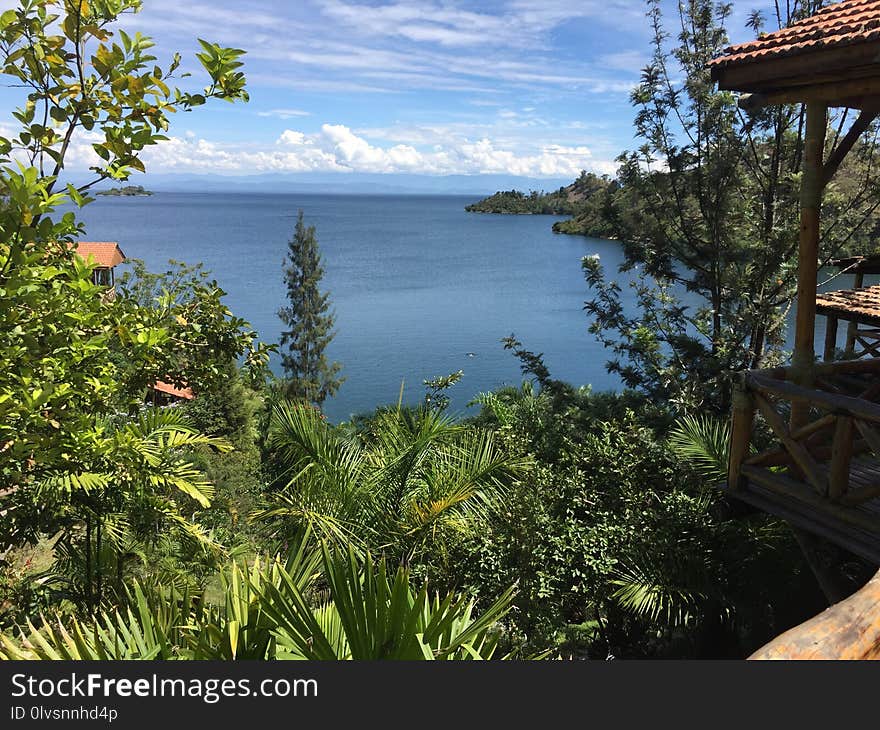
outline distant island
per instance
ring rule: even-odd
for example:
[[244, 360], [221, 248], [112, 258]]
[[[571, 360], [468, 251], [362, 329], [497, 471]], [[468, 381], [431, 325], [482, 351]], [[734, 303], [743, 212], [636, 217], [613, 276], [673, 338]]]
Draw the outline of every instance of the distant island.
[[515, 190], [500, 191], [478, 202], [465, 207], [465, 211], [496, 214], [545, 215], [569, 215], [570, 219], [554, 223], [553, 232], [601, 237], [608, 237], [607, 222], [600, 213], [603, 202], [619, 188], [618, 183], [607, 176], [600, 176], [583, 170], [579, 177], [571, 184], [552, 192], [534, 191], [527, 193]]
[[125, 186], [97, 192], [97, 195], [108, 196], [149, 196], [154, 194], [151, 191], [145, 190], [143, 186], [138, 185], [136, 186]]

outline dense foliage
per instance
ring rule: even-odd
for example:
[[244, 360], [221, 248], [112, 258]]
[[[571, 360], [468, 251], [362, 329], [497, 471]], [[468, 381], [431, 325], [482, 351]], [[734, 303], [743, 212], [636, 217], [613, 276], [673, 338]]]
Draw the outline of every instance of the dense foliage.
[[465, 211], [470, 212], [504, 214], [564, 215], [573, 213], [577, 208], [576, 202], [570, 200], [565, 188], [563, 187], [556, 191], [549, 193], [533, 190], [528, 193], [515, 190], [505, 191], [499, 191], [488, 197], [475, 203], [466, 206]]
[[[179, 58], [164, 73], [149, 53], [150, 39], [110, 29], [120, 14], [140, 7], [134, 0], [79, 3], [28, 0], [0, 16], [3, 72], [29, 88], [17, 137], [0, 143], [0, 658], [325, 659], [486, 659], [512, 656], [639, 657], [739, 657], [822, 608], [821, 596], [786, 525], [726, 501], [712, 485], [723, 477], [727, 449], [724, 378], [727, 370], [771, 358], [780, 334], [776, 309], [790, 297], [801, 110], [787, 107], [748, 120], [707, 79], [704, 62], [724, 44], [728, 8], [697, 0], [681, 4], [684, 22], [677, 46], [668, 54], [657, 1], [648, 4], [655, 31], [655, 56], [633, 98], [642, 148], [623, 156], [617, 181], [584, 173], [574, 185], [549, 195], [501, 193], [489, 205], [505, 212], [543, 212], [542, 206], [579, 205], [570, 227], [620, 237], [629, 269], [638, 268], [639, 315], [626, 313], [597, 260], [583, 262], [596, 299], [588, 304], [596, 332], [617, 355], [612, 366], [634, 390], [600, 395], [554, 379], [544, 361], [512, 335], [501, 342], [521, 363], [525, 384], [478, 396], [479, 416], [457, 421], [445, 411], [461, 372], [426, 380], [426, 397], [417, 408], [386, 406], [342, 424], [328, 423], [319, 407], [339, 387], [338, 365], [324, 355], [334, 327], [315, 232], [299, 215], [284, 273], [290, 301], [283, 309], [286, 381], [267, 381], [264, 367], [270, 350], [223, 303], [224, 292], [200, 267], [174, 262], [157, 274], [135, 262], [114, 296], [91, 282], [91, 270], [70, 249], [82, 232], [73, 214], [52, 218], [61, 203], [87, 204], [86, 190], [58, 183], [76, 130], [101, 130], [95, 180], [127, 180], [145, 146], [162, 142], [170, 112], [199, 106], [211, 98], [246, 100], [239, 51], [203, 42], [199, 59], [210, 80], [203, 94], [167, 87]], [[866, 143], [828, 200], [844, 221], [826, 232], [826, 253], [861, 243], [875, 185], [872, 143]], [[185, 405], [149, 408], [143, 393], [157, 378], [193, 388], [196, 398]], [[681, 303], [673, 286], [683, 287], [708, 303], [694, 313]]]
[[[28, 91], [26, 101], [14, 114], [19, 126], [16, 137], [0, 139], [0, 515], [0, 552], [11, 571], [9, 609], [26, 612], [37, 593], [61, 606], [93, 606], [121, 593], [125, 579], [161, 543], [212, 552], [217, 546], [193, 515], [210, 501], [212, 486], [190, 460], [191, 452], [207, 448], [226, 450], [226, 442], [196, 432], [178, 413], [141, 411], [146, 386], [157, 377], [202, 379], [243, 354], [256, 364], [265, 354], [244, 322], [229, 315], [217, 286], [191, 285], [181, 299], [163, 291], [150, 303], [118, 296], [92, 283], [91, 268], [73, 254], [72, 241], [82, 234], [74, 213], [53, 217], [54, 210], [63, 203], [87, 204], [86, 190], [101, 179], [123, 180], [143, 166], [139, 155], [146, 146], [162, 142], [170, 113], [199, 107], [209, 99], [246, 100], [239, 51], [204, 42], [198, 58], [210, 81], [202, 94], [168, 87], [181, 60], [174, 56], [166, 72], [154, 63], [150, 39], [110, 28], [121, 13], [139, 9], [139, 2], [116, 0], [92, 4], [29, 0], [0, 15], [0, 68]], [[100, 136], [91, 146], [99, 157], [92, 181], [77, 188], [60, 181], [71, 143], [84, 130]], [[39, 575], [22, 586], [14, 552], [26, 545], [48, 545], [55, 560], [34, 568]], [[16, 606], [20, 588], [29, 599]]]
[[526, 193], [515, 190], [498, 192], [465, 208], [469, 212], [504, 214], [576, 215], [580, 213], [594, 198], [602, 195], [608, 187], [615, 185], [605, 177], [600, 177], [591, 172], [582, 171], [581, 175], [571, 185], [561, 187], [553, 192], [533, 191]]

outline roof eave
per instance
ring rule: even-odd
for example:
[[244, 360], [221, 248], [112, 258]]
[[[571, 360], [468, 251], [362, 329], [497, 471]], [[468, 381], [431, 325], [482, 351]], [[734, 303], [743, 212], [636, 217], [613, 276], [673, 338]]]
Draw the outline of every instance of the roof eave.
[[725, 61], [722, 55], [711, 66], [711, 77], [720, 90], [738, 92], [753, 96], [751, 100], [741, 106], [751, 109], [777, 104], [819, 102], [829, 107], [876, 108], [880, 99], [880, 40], [863, 43], [857, 46], [827, 47], [779, 57], [760, 57]]

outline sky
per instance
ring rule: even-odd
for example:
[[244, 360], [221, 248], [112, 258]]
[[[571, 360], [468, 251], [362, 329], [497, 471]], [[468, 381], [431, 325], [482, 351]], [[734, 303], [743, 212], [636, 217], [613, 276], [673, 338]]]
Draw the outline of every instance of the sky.
[[[184, 68], [200, 78], [194, 57], [197, 36], [246, 50], [245, 66], [251, 102], [233, 105], [217, 102], [172, 119], [171, 140], [144, 155], [149, 171], [241, 175], [261, 173], [365, 173], [439, 175], [505, 174], [535, 178], [575, 178], [581, 169], [613, 174], [617, 155], [635, 146], [629, 95], [649, 57], [651, 35], [642, 0], [290, 0], [145, 0], [141, 13], [123, 18], [122, 27], [153, 36], [160, 65], [177, 49], [185, 58]], [[735, 40], [745, 40], [745, 17], [762, 3], [736, 0], [730, 29]], [[87, 139], [81, 137], [70, 160], [71, 168], [86, 167], [92, 159]], [[9, 111], [21, 101], [20, 90], [2, 88], [0, 101]], [[672, 26], [676, 4], [665, 0]], [[15, 5], [11, 0], [0, 0], [0, 10]]]

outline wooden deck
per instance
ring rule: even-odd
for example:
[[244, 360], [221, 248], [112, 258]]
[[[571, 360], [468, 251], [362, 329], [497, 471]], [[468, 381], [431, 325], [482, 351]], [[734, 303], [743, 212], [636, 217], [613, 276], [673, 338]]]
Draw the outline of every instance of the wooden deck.
[[[742, 373], [735, 397], [727, 493], [831, 541], [880, 566], [880, 359], [825, 363], [817, 366], [813, 388], [792, 383], [790, 370], [783, 368]], [[808, 422], [792, 431], [787, 420], [794, 403], [807, 404]], [[755, 434], [755, 425], [762, 420], [765, 427]]]

